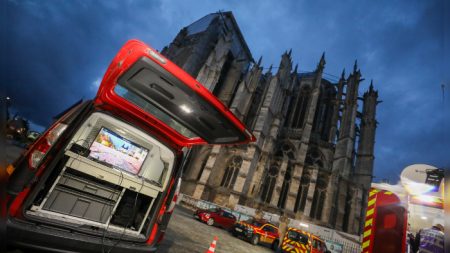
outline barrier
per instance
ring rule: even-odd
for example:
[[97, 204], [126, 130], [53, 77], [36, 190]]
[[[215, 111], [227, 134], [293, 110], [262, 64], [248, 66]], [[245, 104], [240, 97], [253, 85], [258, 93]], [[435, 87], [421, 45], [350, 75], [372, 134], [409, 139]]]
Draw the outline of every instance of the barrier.
[[[361, 251], [360, 237], [313, 224], [305, 224], [297, 220], [290, 219], [289, 227], [290, 226], [301, 229], [315, 234], [319, 236], [335, 248], [337, 249], [333, 252], [340, 252], [353, 253], [360, 253]], [[180, 204], [194, 210], [201, 208], [202, 209], [207, 209], [219, 207], [230, 212], [235, 215], [238, 221], [247, 220], [255, 215], [255, 209], [246, 206], [238, 205], [235, 206], [234, 210], [206, 201], [196, 199], [184, 194], [180, 194]], [[272, 223], [278, 224], [279, 215], [266, 212], [263, 212], [263, 218]]]

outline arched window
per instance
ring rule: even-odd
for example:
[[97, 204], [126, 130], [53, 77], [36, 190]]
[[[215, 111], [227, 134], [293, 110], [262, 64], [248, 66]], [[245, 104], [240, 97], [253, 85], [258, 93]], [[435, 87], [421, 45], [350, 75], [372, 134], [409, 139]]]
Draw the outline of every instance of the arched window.
[[295, 106], [295, 111], [294, 109], [292, 124], [292, 128], [302, 128], [303, 126], [304, 119], [307, 111], [308, 102], [310, 95], [310, 90], [309, 86], [305, 86], [301, 88], [297, 102]]
[[347, 190], [347, 194], [346, 196], [344, 212], [342, 229], [343, 229], [344, 232], [348, 232], [349, 228], [348, 228], [350, 216], [351, 208], [352, 210], [353, 203], [355, 196], [356, 191], [351, 187], [350, 186]]
[[300, 211], [303, 212], [305, 207], [308, 191], [310, 180], [310, 170], [305, 168], [301, 179], [294, 209], [294, 212]]
[[268, 169], [268, 170], [266, 174], [262, 188], [261, 195], [261, 200], [266, 203], [270, 203], [275, 185], [279, 170], [279, 168], [276, 164], [272, 164]]
[[284, 156], [291, 160], [295, 159], [295, 149], [291, 143], [289, 142], [285, 142], [282, 146], [281, 148]]
[[238, 156], [234, 156], [229, 160], [228, 165], [225, 170], [224, 176], [223, 177], [220, 186], [228, 188], [232, 188], [235, 182], [241, 166], [243, 161], [242, 157]]
[[316, 188], [314, 194], [310, 216], [312, 218], [316, 218], [314, 219], [320, 220], [322, 216], [322, 212], [325, 199], [326, 195], [326, 190], [328, 182], [328, 179], [326, 175], [320, 174], [316, 182]]
[[316, 147], [310, 147], [308, 150], [305, 161], [305, 166], [316, 167], [320, 170], [326, 169], [325, 158], [321, 151]]
[[327, 81], [323, 81], [321, 85], [321, 89], [315, 114], [313, 126], [313, 133], [321, 139], [321, 140], [328, 141], [329, 134], [331, 126], [331, 123], [334, 105], [334, 100], [336, 96], [336, 88], [332, 84]]
[[200, 179], [205, 167], [208, 160], [208, 157], [205, 157], [203, 162], [202, 163], [196, 179], [197, 181], [200, 180]]
[[285, 208], [286, 201], [289, 190], [292, 175], [292, 171], [293, 171], [291, 162], [288, 162], [288, 165], [285, 173], [283, 182], [280, 194], [279, 202], [278, 203], [278, 207], [283, 208]]

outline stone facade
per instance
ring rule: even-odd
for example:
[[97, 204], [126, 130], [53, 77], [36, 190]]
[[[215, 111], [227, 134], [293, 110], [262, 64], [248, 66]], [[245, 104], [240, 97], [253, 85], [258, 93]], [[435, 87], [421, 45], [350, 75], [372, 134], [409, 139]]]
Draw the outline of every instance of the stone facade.
[[[375, 132], [377, 123], [375, 118], [378, 94], [371, 85], [362, 98], [358, 96], [361, 74], [355, 61], [354, 70], [346, 77], [344, 71], [339, 81], [333, 82], [323, 77], [325, 65], [325, 54], [321, 57], [314, 72], [300, 72], [297, 66], [293, 67], [290, 50], [283, 53], [278, 69], [270, 67], [264, 71], [261, 57], [256, 63], [231, 12], [220, 12], [208, 15], [181, 30], [174, 40], [162, 53], [195, 77], [237, 115], [255, 135], [257, 142], [246, 145], [194, 147], [190, 160], [183, 176], [182, 193], [232, 208], [239, 204], [277, 213], [283, 211], [291, 217], [354, 234], [361, 232], [368, 192], [373, 174]], [[359, 105], [363, 111], [358, 111]]]

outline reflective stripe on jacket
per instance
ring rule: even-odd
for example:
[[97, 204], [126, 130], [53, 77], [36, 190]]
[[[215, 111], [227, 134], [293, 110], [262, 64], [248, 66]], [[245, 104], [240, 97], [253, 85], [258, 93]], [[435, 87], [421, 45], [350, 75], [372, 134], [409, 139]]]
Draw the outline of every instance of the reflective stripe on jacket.
[[432, 228], [428, 229], [421, 230], [420, 233], [419, 252], [422, 253], [443, 253], [444, 251], [444, 233], [436, 229]]

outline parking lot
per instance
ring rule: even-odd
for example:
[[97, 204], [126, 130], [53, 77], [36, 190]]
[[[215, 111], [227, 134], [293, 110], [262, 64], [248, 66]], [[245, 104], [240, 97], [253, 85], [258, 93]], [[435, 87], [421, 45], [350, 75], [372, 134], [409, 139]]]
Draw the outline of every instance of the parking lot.
[[218, 237], [215, 253], [241, 253], [246, 252], [250, 253], [263, 252], [274, 252], [270, 249], [262, 246], [255, 246], [245, 241], [234, 237], [224, 229], [209, 226], [193, 218], [193, 211], [179, 206], [177, 206], [171, 219], [164, 239], [158, 252], [168, 253], [171, 252], [176, 252], [185, 253], [198, 252], [203, 253], [207, 251], [214, 237], [214, 235]]

